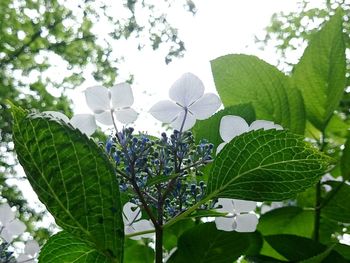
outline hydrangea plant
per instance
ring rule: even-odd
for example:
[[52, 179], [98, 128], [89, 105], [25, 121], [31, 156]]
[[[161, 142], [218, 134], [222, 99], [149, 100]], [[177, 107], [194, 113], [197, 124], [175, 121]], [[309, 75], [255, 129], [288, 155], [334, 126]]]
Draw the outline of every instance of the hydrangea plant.
[[[169, 93], [170, 100], [162, 100], [148, 110], [152, 116], [171, 127], [154, 136], [141, 131], [135, 131], [131, 123], [139, 116], [132, 108], [133, 100], [132, 88], [129, 84], [121, 83], [109, 89], [101, 86], [88, 88], [85, 92], [87, 103], [93, 113], [74, 116], [70, 121], [63, 113], [45, 112], [28, 112], [12, 104], [14, 141], [19, 160], [33, 188], [63, 231], [52, 236], [41, 249], [38, 262], [52, 263], [65, 262], [167, 262], [171, 263], [192, 262], [232, 262], [243, 257], [247, 260], [266, 260], [266, 241], [287, 260], [298, 261], [280, 246], [282, 239], [286, 244], [294, 238], [283, 235], [263, 235], [256, 230], [259, 220], [258, 202], [271, 202], [291, 199], [312, 186], [320, 184], [321, 177], [330, 170], [333, 160], [322, 152], [311, 142], [303, 138], [307, 115], [315, 113], [304, 99], [301, 90], [307, 88], [302, 82], [300, 72], [297, 78], [286, 76], [272, 66], [252, 56], [240, 55], [228, 55], [212, 61], [212, 69], [217, 90], [220, 97], [212, 93], [205, 93], [202, 81], [191, 73], [185, 73], [171, 87]], [[319, 47], [317, 55], [325, 53], [337, 54], [341, 58], [345, 50], [331, 44], [342, 42], [342, 33], [331, 35], [335, 40], [323, 45], [311, 42], [299, 67], [304, 67], [305, 75], [314, 70], [311, 57]], [[91, 136], [99, 123], [112, 126], [112, 135], [102, 142], [98, 142]], [[319, 39], [326, 39], [334, 28], [341, 30], [341, 14], [336, 14], [319, 34]], [[303, 259], [330, 256], [333, 248], [323, 248], [305, 255]], [[325, 113], [309, 118], [321, 129], [330, 115]], [[331, 99], [327, 111], [334, 110], [335, 102]], [[297, 244], [308, 244], [313, 240], [304, 239]], [[318, 212], [316, 208], [315, 213], [315, 224], [319, 224]], [[334, 85], [338, 90], [344, 88], [340, 82]], [[315, 226], [315, 235], [320, 230]], [[224, 109], [219, 110], [222, 101]]]

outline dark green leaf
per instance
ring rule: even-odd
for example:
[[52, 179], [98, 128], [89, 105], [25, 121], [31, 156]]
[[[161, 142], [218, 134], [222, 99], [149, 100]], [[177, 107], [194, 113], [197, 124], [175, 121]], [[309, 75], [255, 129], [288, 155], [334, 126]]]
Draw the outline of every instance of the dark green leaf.
[[334, 249], [336, 251], [346, 259], [350, 261], [350, 247], [349, 245], [341, 244], [337, 244]]
[[313, 36], [300, 61], [295, 67], [292, 77], [296, 86], [300, 89], [303, 95], [308, 118], [319, 130], [323, 131], [337, 106], [338, 106], [344, 90], [346, 82], [345, 73], [346, 69], [345, 54], [345, 47], [343, 37], [342, 25], [343, 21], [342, 16], [342, 12], [337, 12], [323, 28]]
[[350, 179], [350, 136], [345, 143], [345, 148], [344, 148], [340, 163], [341, 168], [341, 172], [344, 180], [346, 180]]
[[[337, 262], [341, 263], [346, 262], [337, 252], [333, 251], [327, 251], [328, 247], [320, 243], [314, 241], [310, 239], [293, 235], [272, 235], [270, 236], [264, 236], [265, 239], [273, 248], [290, 261], [296, 261], [311, 260], [306, 262], [311, 262], [318, 263], [316, 262], [333, 263]], [[315, 261], [312, 261], [313, 256]]]
[[212, 70], [216, 87], [225, 107], [246, 103], [251, 103], [254, 107], [257, 119], [271, 120], [296, 133], [304, 134], [305, 125], [305, 113], [303, 100], [300, 91], [291, 86], [290, 79], [276, 68], [262, 60], [254, 56], [242, 55], [228, 55], [216, 59], [211, 62]]
[[84, 241], [106, 255], [121, 262], [124, 234], [119, 189], [113, 168], [106, 156], [94, 142], [80, 132], [63, 122], [45, 115], [37, 114], [26, 114], [18, 108], [13, 107], [14, 125], [14, 142], [19, 161], [23, 167], [30, 182], [40, 199], [55, 218], [58, 225], [74, 236]]
[[179, 221], [173, 225], [164, 229], [163, 244], [165, 248], [169, 251], [175, 247], [176, 247], [178, 238], [187, 230], [195, 226], [195, 222], [193, 219], [189, 218], [190, 219], [185, 219]]
[[[343, 184], [334, 182], [334, 184], [332, 184], [333, 188], [329, 195], [332, 195], [332, 197], [322, 210], [322, 216], [335, 221], [346, 223], [350, 223], [350, 207], [349, 203], [350, 197], [350, 186], [346, 184]], [[336, 191], [337, 192], [333, 195], [332, 191]]]
[[314, 212], [308, 210], [306, 211], [299, 207], [289, 206], [275, 209], [264, 214], [259, 218], [259, 223], [257, 228], [263, 235], [284, 234], [292, 234], [307, 237], [311, 237], [313, 232], [313, 228]]
[[124, 254], [124, 262], [127, 263], [153, 263], [154, 261], [154, 250], [150, 247], [146, 245], [138, 244], [136, 243], [138, 242], [133, 242], [134, 244], [125, 247]]
[[168, 263], [182, 263], [186, 262], [207, 263], [217, 262], [224, 263], [231, 263], [245, 253], [254, 254], [258, 254], [262, 243], [261, 236], [257, 233], [247, 233], [229, 232], [221, 231], [216, 229], [215, 223], [207, 223], [205, 224], [201, 224], [185, 232], [179, 239], [176, 253], [169, 259]]
[[215, 159], [211, 171], [208, 181], [207, 194], [210, 197], [221, 197], [242, 199], [260, 201], [275, 201], [282, 200], [294, 197], [296, 193], [300, 192], [315, 184], [328, 167], [330, 159], [300, 137], [285, 131], [268, 130], [268, 131], [259, 130], [243, 134], [234, 138], [231, 142], [227, 144]]
[[197, 121], [195, 125], [192, 130], [195, 136], [196, 142], [199, 143], [203, 139], [207, 139], [209, 143], [211, 143], [215, 145], [214, 151], [219, 144], [223, 142], [219, 132], [220, 124], [222, 117], [228, 115], [236, 115], [241, 117], [246, 120], [249, 124], [255, 120], [255, 113], [254, 109], [251, 104], [242, 104], [228, 107], [218, 112], [212, 116], [208, 119], [200, 121]]
[[95, 248], [91, 247], [85, 242], [78, 239], [66, 232], [63, 231], [51, 237], [48, 241], [41, 249], [39, 257], [39, 263], [69, 263], [73, 262], [78, 263], [109, 263], [113, 262], [107, 257], [103, 254], [97, 251]]

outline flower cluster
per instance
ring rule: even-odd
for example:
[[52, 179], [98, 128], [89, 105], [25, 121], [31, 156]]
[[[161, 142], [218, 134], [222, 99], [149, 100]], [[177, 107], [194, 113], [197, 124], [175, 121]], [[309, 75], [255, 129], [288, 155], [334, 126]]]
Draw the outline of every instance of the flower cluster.
[[[96, 128], [96, 121], [105, 125], [113, 125], [115, 129], [115, 134], [109, 137], [105, 144], [101, 144], [112, 162], [115, 166], [121, 191], [128, 195], [130, 202], [124, 203], [123, 216], [126, 234], [132, 235], [135, 240], [144, 237], [152, 237], [148, 234], [136, 236], [137, 232], [149, 231], [160, 226], [169, 219], [181, 213], [201, 200], [205, 197], [206, 184], [201, 178], [203, 166], [212, 161], [212, 153], [214, 146], [206, 141], [196, 142], [190, 130], [195, 124], [196, 120], [206, 119], [216, 112], [221, 105], [221, 101], [217, 95], [210, 93], [204, 94], [204, 86], [201, 80], [191, 73], [185, 73], [171, 87], [169, 93], [170, 100], [163, 100], [152, 106], [149, 111], [152, 116], [164, 123], [168, 123], [175, 129], [169, 134], [163, 132], [159, 139], [143, 133], [135, 134], [134, 129], [129, 127], [117, 128], [116, 122], [127, 124], [136, 120], [138, 114], [131, 107], [134, 101], [130, 85], [125, 83], [118, 84], [110, 89], [98, 86], [88, 88], [85, 93], [87, 103], [94, 114], [75, 115], [71, 120], [61, 114], [47, 112], [52, 116], [60, 118], [88, 135], [92, 134]], [[198, 208], [209, 209], [214, 209], [225, 215], [216, 217], [215, 222], [218, 229], [228, 231], [250, 232], [255, 230], [258, 220], [253, 211], [256, 206], [255, 202], [235, 199], [219, 198], [216, 203], [204, 204]], [[220, 125], [220, 134], [224, 142], [217, 147], [217, 154], [236, 136], [249, 131], [260, 129], [282, 129], [282, 127], [269, 121], [258, 120], [249, 125], [245, 120], [238, 116], [223, 116]], [[143, 219], [141, 210], [146, 212], [149, 220]]]
[[[133, 189], [143, 194], [147, 203], [156, 208], [158, 204], [160, 192], [164, 198], [164, 202], [166, 209], [164, 215], [165, 219], [174, 216], [200, 200], [204, 195], [205, 183], [201, 182], [197, 185], [197, 177], [202, 175], [200, 168], [212, 159], [211, 155], [214, 145], [203, 142], [198, 145], [195, 144], [192, 133], [188, 131], [181, 133], [176, 130], [169, 136], [165, 133], [162, 134], [160, 139], [155, 139], [150, 136], [143, 134], [133, 135], [133, 128], [126, 128], [121, 131], [117, 132], [116, 136], [108, 139], [105, 145], [105, 150], [116, 165], [117, 173], [121, 175], [120, 179], [120, 186], [122, 191]], [[132, 194], [131, 198], [135, 203], [140, 204], [139, 196], [132, 191], [127, 192]]]

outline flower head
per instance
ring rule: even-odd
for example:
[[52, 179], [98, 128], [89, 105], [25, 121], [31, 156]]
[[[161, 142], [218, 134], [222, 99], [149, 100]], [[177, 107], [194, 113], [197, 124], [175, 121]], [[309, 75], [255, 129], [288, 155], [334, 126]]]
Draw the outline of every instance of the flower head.
[[0, 237], [4, 239], [7, 243], [11, 243], [15, 236], [21, 235], [24, 231], [25, 231], [26, 227], [24, 223], [18, 219], [15, 218], [15, 213], [12, 211], [10, 206], [6, 203], [0, 205]]
[[217, 148], [217, 155], [223, 148], [223, 147], [235, 137], [250, 131], [262, 129], [266, 130], [273, 129], [280, 130], [284, 129], [281, 126], [270, 121], [260, 120], [253, 121], [249, 127], [248, 123], [244, 119], [238, 116], [228, 115], [222, 118], [220, 124], [220, 135], [224, 142], [220, 144]]
[[[135, 233], [154, 229], [154, 227], [150, 221], [149, 220], [141, 219], [141, 213], [140, 206], [139, 208], [136, 204], [129, 202], [124, 205], [123, 210], [123, 214], [124, 230], [125, 234], [131, 234]], [[135, 240], [139, 240], [142, 238], [151, 238], [153, 237], [153, 233], [147, 233], [149, 234], [144, 234], [131, 237], [130, 238]]]
[[94, 113], [97, 121], [103, 124], [108, 126], [113, 125], [113, 121], [114, 117], [120, 122], [124, 124], [130, 123], [136, 120], [138, 115], [136, 111], [131, 108], [134, 101], [133, 93], [129, 84], [127, 83], [121, 83], [116, 85], [109, 89], [105, 87], [101, 86], [95, 86], [87, 88], [85, 92], [86, 100], [88, 106]]
[[211, 116], [220, 106], [221, 102], [218, 96], [212, 93], [208, 93], [204, 94], [204, 86], [201, 80], [196, 76], [190, 73], [185, 73], [173, 84], [169, 91], [169, 97], [173, 100], [164, 100], [153, 105], [149, 111], [155, 118], [165, 123], [170, 123], [173, 128], [179, 130], [187, 130], [193, 127], [197, 119], [199, 120], [203, 120]]
[[247, 232], [255, 232], [258, 221], [256, 214], [248, 213], [252, 211], [256, 208], [256, 202], [250, 201], [241, 200], [224, 198], [219, 198], [216, 206], [222, 206], [216, 210], [219, 212], [228, 213], [225, 217], [215, 217], [215, 223], [218, 230], [228, 231]]

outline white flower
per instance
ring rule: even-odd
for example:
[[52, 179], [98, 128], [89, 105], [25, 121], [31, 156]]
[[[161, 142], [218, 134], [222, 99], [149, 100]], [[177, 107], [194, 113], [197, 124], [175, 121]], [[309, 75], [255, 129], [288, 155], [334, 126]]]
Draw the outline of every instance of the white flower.
[[45, 111], [43, 113], [64, 121], [64, 122], [69, 123], [75, 128], [79, 129], [82, 133], [84, 133], [88, 136], [89, 136], [94, 133], [97, 127], [94, 115], [90, 114], [77, 114], [72, 117], [71, 120], [64, 114], [59, 112], [53, 111]]
[[[126, 235], [140, 232], [150, 230], [154, 230], [154, 226], [153, 225], [149, 220], [141, 219], [141, 211], [139, 207], [135, 204], [129, 202], [124, 205], [123, 209], [123, 213], [124, 231]], [[139, 240], [142, 238], [151, 238], [155, 235], [152, 233], [147, 233], [149, 234], [144, 234], [131, 237], [130, 238], [135, 240]]]
[[179, 130], [187, 130], [193, 127], [197, 119], [199, 120], [203, 120], [211, 116], [220, 106], [221, 102], [218, 96], [212, 93], [208, 93], [204, 94], [204, 86], [201, 80], [196, 76], [190, 73], [185, 73], [173, 84], [169, 91], [169, 97], [174, 101], [164, 100], [159, 102], [152, 106], [149, 112], [157, 119], [164, 123], [170, 123], [173, 128]]
[[17, 262], [20, 263], [24, 262], [28, 263], [32, 263], [37, 262], [36, 259], [38, 257], [40, 249], [39, 244], [34, 240], [29, 240], [31, 241], [27, 241], [24, 250], [24, 254], [19, 254], [19, 256], [17, 258]]
[[266, 130], [273, 129], [280, 130], [284, 129], [281, 126], [270, 121], [260, 120], [255, 121], [249, 126], [245, 120], [239, 116], [227, 115], [222, 118], [220, 124], [220, 135], [224, 142], [220, 144], [217, 148], [216, 154], [218, 154], [228, 142], [229, 142], [235, 137], [244, 133], [255, 130], [262, 129]]
[[103, 124], [108, 126], [113, 125], [114, 116], [120, 123], [126, 124], [130, 123], [136, 120], [138, 115], [136, 111], [130, 108], [134, 101], [133, 93], [129, 84], [127, 83], [121, 83], [116, 85], [109, 89], [102, 86], [98, 86], [90, 87], [85, 90], [86, 101], [88, 106], [94, 113], [97, 121]]
[[247, 232], [254, 232], [258, 223], [258, 219], [256, 214], [248, 213], [252, 211], [256, 208], [256, 202], [250, 201], [241, 200], [224, 198], [219, 198], [217, 204], [217, 205], [222, 207], [216, 210], [222, 213], [229, 213], [224, 217], [215, 217], [215, 223], [218, 230], [228, 231]]
[[7, 243], [11, 243], [15, 236], [21, 235], [24, 231], [25, 231], [26, 227], [24, 223], [18, 219], [15, 218], [15, 214], [7, 203], [3, 203], [5, 204], [0, 205], [0, 237], [2, 237]]

